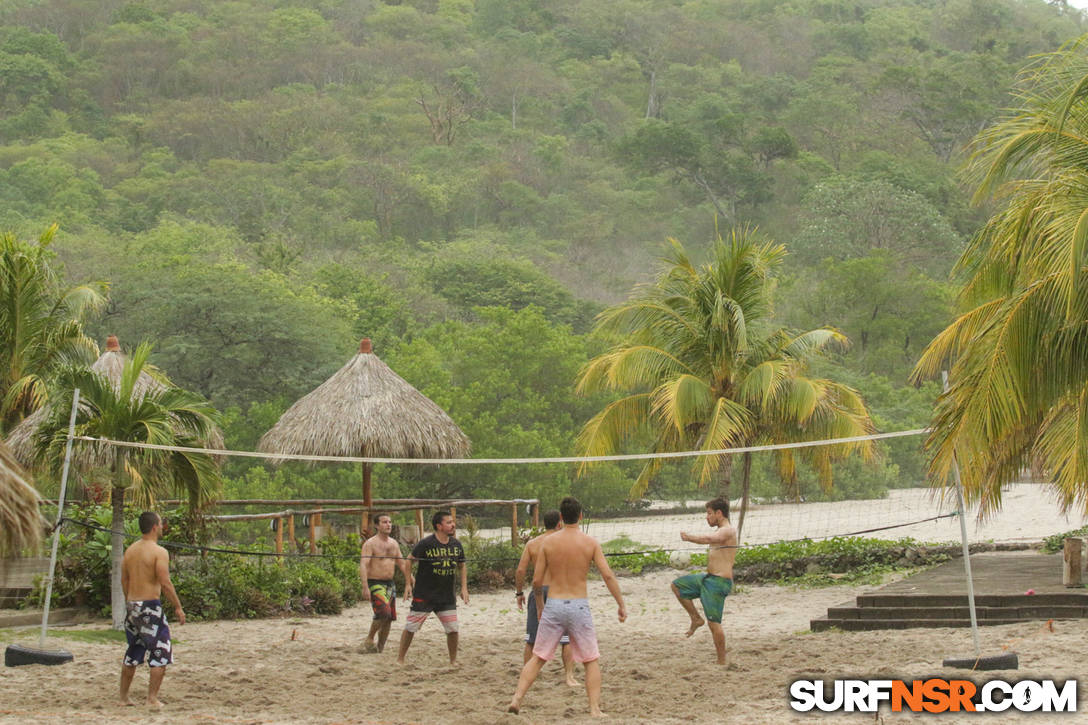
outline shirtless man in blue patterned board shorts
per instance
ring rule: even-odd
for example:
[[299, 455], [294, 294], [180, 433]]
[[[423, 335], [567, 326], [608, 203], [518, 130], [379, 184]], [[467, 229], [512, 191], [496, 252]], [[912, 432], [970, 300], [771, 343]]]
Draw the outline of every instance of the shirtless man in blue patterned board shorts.
[[[618, 582], [604, 556], [599, 542], [582, 532], [579, 526], [582, 516], [581, 504], [574, 497], [567, 497], [559, 504], [564, 528], [544, 538], [535, 565], [533, 584], [540, 620], [532, 657], [523, 667], [515, 693], [508, 707], [508, 712], [518, 713], [523, 699], [546, 662], [552, 658], [562, 636], [568, 635], [573, 659], [584, 664], [587, 693], [591, 716], [602, 717], [600, 706], [601, 676], [599, 664], [599, 649], [587, 598], [587, 575], [591, 563], [595, 565], [618, 606], [618, 617], [621, 624], [626, 618], [626, 610]], [[544, 603], [542, 590], [545, 581], [549, 582], [548, 600]]]
[[674, 580], [671, 586], [673, 592], [691, 619], [691, 624], [686, 636], [691, 637], [705, 622], [696, 610], [692, 600], [700, 599], [715, 644], [718, 665], [726, 665], [725, 636], [721, 624], [725, 600], [733, 588], [733, 568], [738, 542], [736, 530], [728, 520], [729, 508], [728, 501], [718, 498], [706, 503], [706, 520], [708, 525], [716, 528], [716, 532], [706, 535], [696, 535], [680, 532], [681, 540], [691, 543], [708, 545], [708, 574], [690, 574]]
[[165, 674], [166, 666], [174, 662], [169, 628], [161, 601], [162, 590], [172, 603], [180, 626], [185, 623], [186, 617], [169, 576], [169, 558], [167, 550], [157, 543], [162, 531], [161, 517], [152, 512], [144, 512], [138, 517], [142, 538], [124, 552], [121, 575], [126, 604], [125, 634], [128, 646], [124, 657], [120, 683], [120, 701], [122, 705], [133, 705], [128, 694], [137, 668], [146, 658], [150, 669], [150, 677], [147, 704], [156, 708], [163, 707], [157, 696]]
[[388, 514], [382, 513], [375, 517], [377, 533], [362, 544], [359, 569], [362, 599], [371, 603], [373, 611], [373, 618], [368, 637], [362, 648], [362, 652], [383, 652], [392, 622], [396, 620], [396, 593], [394, 581], [395, 570], [399, 567], [405, 576], [406, 596], [411, 599], [411, 573], [408, 560], [402, 556], [400, 545], [391, 537], [392, 521]]

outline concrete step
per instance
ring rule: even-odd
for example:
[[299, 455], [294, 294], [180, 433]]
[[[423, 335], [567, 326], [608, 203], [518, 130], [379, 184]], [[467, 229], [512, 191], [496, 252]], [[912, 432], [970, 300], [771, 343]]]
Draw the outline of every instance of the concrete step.
[[[981, 594], [975, 597], [976, 607], [1009, 607], [1050, 605], [1065, 606], [1088, 606], [1088, 589], [1074, 589], [1063, 593], [1040, 593], [1032, 595], [1018, 594], [991, 595]], [[939, 595], [935, 594], [885, 594], [875, 593], [857, 596], [856, 600], [859, 607], [885, 607], [918, 608], [968, 606], [968, 597], [964, 594]]]
[[[828, 609], [827, 618], [838, 619], [869, 619], [884, 620], [907, 619], [970, 619], [970, 608], [966, 605], [961, 606], [929, 607], [882, 607], [868, 606], [864, 607], [846, 606], [832, 607]], [[1088, 617], [1088, 603], [1081, 606], [1055, 605], [997, 607], [983, 606], [976, 606], [976, 615], [979, 620], [988, 619], [1076, 619]]]
[[[947, 627], [954, 628], [969, 627], [971, 623], [969, 618], [959, 619], [927, 619], [923, 618], [907, 619], [833, 619], [829, 617], [825, 617], [810, 621], [810, 629], [816, 633], [834, 628], [846, 631], [865, 631], [889, 629], [928, 628]], [[1034, 618], [992, 618], [978, 620], [979, 626], [991, 626], [1039, 621]]]
[[[12, 627], [26, 627], [40, 625], [42, 618], [42, 610], [22, 610], [18, 611], [0, 611], [0, 629]], [[94, 613], [82, 608], [59, 608], [50, 610], [49, 619], [50, 625], [69, 624], [96, 621]]]

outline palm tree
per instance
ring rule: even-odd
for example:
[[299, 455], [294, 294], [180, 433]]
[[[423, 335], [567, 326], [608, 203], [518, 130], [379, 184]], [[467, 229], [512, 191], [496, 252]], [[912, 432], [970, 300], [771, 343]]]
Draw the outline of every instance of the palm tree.
[[[85, 368], [67, 370], [59, 384], [67, 391], [68, 401], [59, 393], [51, 415], [36, 434], [40, 460], [61, 461], [69, 423], [61, 412], [71, 407], [71, 390], [79, 388], [80, 402], [74, 434], [120, 441], [168, 446], [201, 447], [214, 433], [217, 412], [200, 396], [173, 386], [146, 362], [151, 348], [146, 343], [139, 346], [125, 366], [118, 382], [114, 385], [108, 377]], [[111, 547], [111, 600], [114, 629], [122, 627], [125, 607], [120, 575], [124, 544], [124, 507], [126, 494], [142, 506], [152, 506], [156, 491], [169, 490], [187, 499], [191, 510], [195, 511], [218, 494], [220, 481], [216, 461], [208, 454], [179, 451], [166, 451], [96, 444], [96, 457], [107, 466], [111, 475], [112, 528]], [[157, 377], [162, 386], [139, 385], [142, 372]]]
[[11, 454], [7, 446], [0, 442], [0, 557], [18, 553], [22, 549], [34, 546], [39, 542], [41, 535], [46, 524], [40, 513], [40, 496]]
[[91, 285], [65, 286], [57, 271], [50, 265], [51, 251], [49, 247], [58, 228], [54, 224], [40, 236], [36, 244], [20, 241], [11, 233], [0, 234], [0, 430], [7, 431], [24, 416], [41, 406], [46, 396], [49, 377], [65, 364], [92, 360], [97, 351], [93, 342], [83, 334], [82, 323], [87, 315], [101, 309], [106, 302], [101, 290]]
[[[666, 268], [654, 283], [638, 287], [630, 299], [601, 313], [595, 331], [618, 340], [608, 351], [590, 361], [581, 373], [578, 392], [613, 391], [625, 393], [585, 424], [576, 443], [582, 455], [606, 455], [618, 451], [625, 442], [648, 435], [652, 451], [713, 450], [771, 442], [797, 441], [856, 436], [872, 432], [873, 426], [863, 401], [854, 390], [832, 381], [807, 377], [809, 361], [823, 350], [848, 344], [844, 335], [827, 327], [796, 334], [772, 326], [773, 273], [786, 253], [783, 246], [764, 240], [755, 230], [734, 230], [727, 241], [717, 237], [708, 263], [697, 267], [677, 240], [672, 240]], [[870, 442], [798, 448], [800, 457], [814, 467], [825, 489], [832, 485], [832, 463], [856, 451], [870, 457], [873, 450]], [[732, 461], [727, 455], [697, 457], [694, 468], [701, 486], [716, 474], [722, 496], [730, 495]], [[797, 496], [796, 461], [792, 449], [777, 452], [780, 473], [788, 495]], [[632, 497], [642, 496], [661, 465], [661, 458], [647, 461], [630, 492]], [[746, 461], [743, 498], [747, 496], [749, 457]]]
[[1077, 501], [1088, 512], [1088, 92], [1087, 35], [1025, 68], [1017, 82], [1015, 107], [1010, 115], [978, 135], [971, 145], [965, 175], [978, 186], [974, 201], [997, 200], [998, 208], [963, 252], [957, 268], [966, 280], [959, 297], [960, 315], [928, 345], [915, 369], [915, 380], [934, 375], [950, 364], [949, 386], [939, 399], [927, 445], [932, 455], [931, 472], [939, 483], [947, 483], [955, 460], [960, 460], [965, 497], [989, 514], [1001, 506], [1001, 488], [1030, 466], [1050, 471], [1066, 510]]

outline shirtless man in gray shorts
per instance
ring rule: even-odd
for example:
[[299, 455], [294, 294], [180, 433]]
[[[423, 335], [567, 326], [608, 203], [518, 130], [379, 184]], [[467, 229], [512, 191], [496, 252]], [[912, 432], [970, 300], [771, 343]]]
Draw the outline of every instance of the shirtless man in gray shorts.
[[[534, 565], [545, 537], [555, 533], [562, 528], [559, 511], [551, 510], [543, 515], [545, 532], [527, 542], [524, 548], [515, 573], [516, 591], [516, 601], [520, 612], [525, 604], [525, 595], [523, 589], [527, 572], [530, 565]], [[527, 610], [525, 642], [523, 657], [523, 664], [531, 659], [539, 624], [539, 616], [535, 598], [530, 591]], [[569, 645], [569, 638], [565, 634], [560, 641], [562, 648], [562, 658], [566, 684], [573, 687], [579, 685], [574, 677], [574, 664]], [[549, 588], [546, 583], [542, 589], [543, 597], [546, 603]]]
[[[586, 581], [590, 563], [595, 564], [610, 593], [617, 603], [619, 622], [626, 621], [626, 610], [618, 582], [604, 556], [599, 543], [581, 531], [579, 525], [582, 515], [581, 505], [574, 497], [566, 497], [559, 506], [565, 528], [544, 538], [537, 560], [533, 581], [533, 588], [540, 614], [540, 622], [532, 658], [523, 667], [515, 693], [508, 708], [508, 712], [518, 713], [523, 699], [547, 660], [551, 659], [563, 634], [569, 635], [573, 659], [585, 665], [586, 687], [591, 715], [601, 717], [600, 698], [601, 678], [597, 640], [588, 603]], [[548, 603], [543, 602], [542, 588], [545, 581], [550, 581]]]

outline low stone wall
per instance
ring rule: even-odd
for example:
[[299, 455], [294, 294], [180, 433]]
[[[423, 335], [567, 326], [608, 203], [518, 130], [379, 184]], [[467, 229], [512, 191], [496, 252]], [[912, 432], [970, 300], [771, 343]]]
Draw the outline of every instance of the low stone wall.
[[48, 569], [49, 559], [45, 557], [29, 557], [25, 558], [0, 559], [0, 589], [28, 588], [33, 586], [35, 578], [46, 573]]

